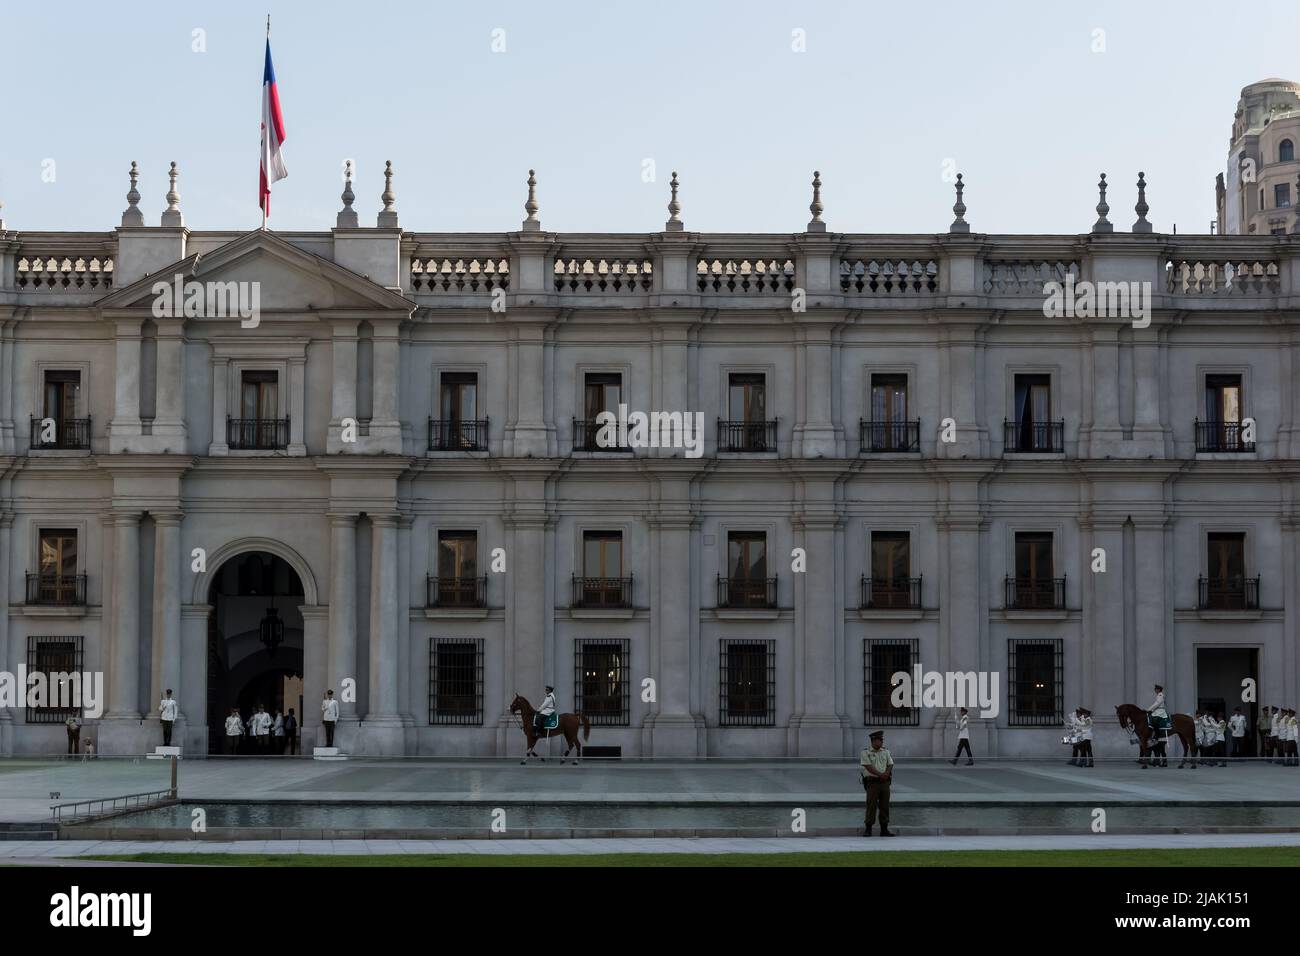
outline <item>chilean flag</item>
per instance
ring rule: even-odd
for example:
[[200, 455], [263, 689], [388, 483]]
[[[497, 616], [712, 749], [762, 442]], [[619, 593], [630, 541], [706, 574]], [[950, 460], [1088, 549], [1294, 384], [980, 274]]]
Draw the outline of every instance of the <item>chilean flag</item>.
[[271, 184], [288, 176], [282, 157], [282, 145], [286, 137], [285, 128], [279, 100], [268, 37], [266, 47], [262, 103], [260, 178], [259, 204], [265, 218], [269, 217], [269, 205]]

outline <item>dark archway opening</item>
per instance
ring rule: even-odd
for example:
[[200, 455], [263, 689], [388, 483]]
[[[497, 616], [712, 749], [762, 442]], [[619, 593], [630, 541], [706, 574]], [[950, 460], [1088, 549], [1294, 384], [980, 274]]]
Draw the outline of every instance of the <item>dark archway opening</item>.
[[[207, 599], [213, 610], [209, 616], [208, 643], [208, 700], [209, 754], [228, 753], [226, 720], [236, 707], [245, 726], [259, 703], [272, 715], [293, 709], [301, 731], [304, 634], [300, 606], [305, 602], [301, 579], [287, 562], [270, 552], [244, 552], [226, 561], [214, 575]], [[247, 736], [241, 740], [239, 753], [261, 753]]]

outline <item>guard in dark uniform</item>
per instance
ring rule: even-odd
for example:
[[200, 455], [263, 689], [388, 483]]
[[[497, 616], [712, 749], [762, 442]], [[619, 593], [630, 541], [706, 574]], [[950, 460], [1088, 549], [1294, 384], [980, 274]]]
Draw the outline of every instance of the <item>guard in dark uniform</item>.
[[882, 837], [890, 837], [895, 835], [888, 829], [890, 794], [894, 761], [890, 752], [883, 747], [883, 731], [878, 730], [870, 734], [871, 747], [861, 751], [860, 759], [862, 780], [866, 795], [866, 812], [864, 836], [869, 836], [879, 813]]

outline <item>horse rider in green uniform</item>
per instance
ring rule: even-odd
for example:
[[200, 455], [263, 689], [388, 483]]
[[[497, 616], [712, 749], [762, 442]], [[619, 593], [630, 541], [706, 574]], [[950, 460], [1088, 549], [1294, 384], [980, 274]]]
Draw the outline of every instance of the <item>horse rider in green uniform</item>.
[[894, 761], [890, 751], [883, 747], [883, 731], [878, 730], [870, 734], [871, 747], [862, 750], [860, 759], [862, 780], [866, 795], [866, 814], [864, 836], [870, 836], [878, 812], [880, 819], [881, 828], [880, 837], [891, 837], [895, 835], [888, 829], [890, 794]]
[[[1159, 739], [1162, 743], [1167, 740], [1170, 721], [1166, 707], [1165, 696], [1162, 684], [1154, 685], [1155, 698], [1151, 706], [1147, 708], [1152, 734], [1152, 745]], [[1159, 766], [1167, 766], [1166, 760], [1162, 756], [1159, 760]]]

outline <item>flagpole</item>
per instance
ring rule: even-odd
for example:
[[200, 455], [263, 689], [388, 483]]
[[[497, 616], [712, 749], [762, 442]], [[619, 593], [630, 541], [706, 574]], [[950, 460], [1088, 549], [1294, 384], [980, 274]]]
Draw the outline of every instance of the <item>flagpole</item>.
[[[262, 217], [261, 230], [264, 231], [266, 230], [267, 217], [265, 204], [263, 204], [261, 209]], [[271, 23], [270, 24], [271, 18], [269, 12], [267, 16], [266, 33], [267, 40], [269, 44], [269, 39]], [[266, 133], [264, 130], [263, 134], [265, 137]]]

